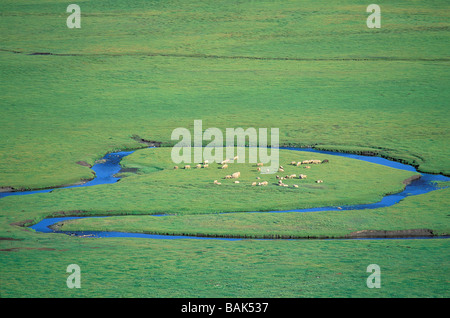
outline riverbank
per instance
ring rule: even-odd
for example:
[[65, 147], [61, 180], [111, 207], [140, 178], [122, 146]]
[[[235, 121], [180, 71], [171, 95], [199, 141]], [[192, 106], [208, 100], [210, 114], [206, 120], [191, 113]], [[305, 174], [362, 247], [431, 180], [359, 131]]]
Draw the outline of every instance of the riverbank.
[[[213, 219], [217, 216], [205, 216], [204, 224], [208, 224], [208, 231], [213, 231], [213, 233], [205, 232], [198, 232], [198, 230], [189, 230], [197, 216], [188, 216], [183, 219], [190, 225], [171, 225], [179, 228], [179, 230], [169, 232], [160, 229], [164, 228], [164, 222], [154, 227], [159, 229], [155, 231], [148, 230], [145, 225], [146, 216], [135, 216], [133, 221], [129, 221], [134, 218], [129, 216], [125, 218], [108, 218], [107, 222], [110, 226], [107, 231], [109, 232], [118, 230], [114, 225], [113, 220], [117, 220], [120, 232], [123, 232], [117, 235], [123, 237], [127, 235], [125, 230], [134, 222], [141, 225], [134, 227], [138, 233], [161, 235], [166, 235], [202, 237], [244, 238], [281, 239], [327, 238], [348, 238], [365, 237], [369, 238], [386, 237], [405, 237], [418, 236], [422, 237], [447, 235], [447, 233], [440, 228], [440, 232], [433, 233], [433, 230], [427, 229], [410, 229], [421, 224], [411, 225], [410, 223], [410, 228], [404, 228], [400, 230], [384, 230], [363, 229], [349, 233], [342, 232], [331, 236], [325, 232], [302, 234], [264, 233], [261, 228], [259, 233], [245, 233], [235, 234], [226, 232], [225, 228], [232, 232], [241, 227], [238, 223], [245, 219], [249, 212], [235, 213], [236, 214], [233, 226], [224, 226], [224, 220]], [[416, 175], [407, 178], [402, 182], [405, 187], [401, 192], [394, 195], [389, 195], [385, 197], [379, 202], [352, 206], [323, 207], [285, 211], [260, 212], [263, 213], [303, 212], [332, 211], [339, 211], [341, 215], [346, 211], [360, 211], [363, 216], [364, 210], [371, 209], [379, 209], [397, 204], [406, 197], [429, 192], [440, 188], [434, 182], [434, 177], [431, 175]], [[402, 169], [410, 171], [415, 169], [409, 166], [396, 164], [383, 159], [358, 155], [358, 160], [366, 160], [373, 163], [388, 165], [394, 165], [398, 169]], [[94, 231], [104, 226], [101, 219], [95, 218], [96, 225], [91, 224], [85, 220], [81, 221], [81, 231]], [[72, 212], [61, 212], [57, 215], [78, 215], [82, 216], [86, 212], [80, 211]], [[110, 175], [119, 169], [120, 163], [120, 159], [115, 161], [115, 166], [110, 166]], [[166, 216], [157, 219], [159, 221], [168, 218], [178, 220], [176, 215]], [[221, 224], [221, 230], [225, 232], [218, 233], [213, 224]], [[52, 225], [52, 229], [59, 231], [61, 230], [61, 225]], [[366, 223], [371, 223], [379, 225], [378, 217], [374, 219], [378, 221], [372, 220]], [[254, 229], [256, 224], [263, 224], [262, 217], [256, 223], [251, 225]], [[309, 152], [314, 153], [325, 153], [310, 148]], [[287, 230], [289, 226], [279, 228], [282, 232]], [[335, 152], [334, 156], [350, 156], [347, 154], [336, 154]], [[293, 224], [297, 224], [300, 220], [291, 220]], [[64, 227], [70, 226], [72, 222], [64, 224]], [[39, 224], [31, 228], [40, 229]], [[298, 151], [305, 152], [304, 149], [295, 149]], [[275, 230], [272, 224], [270, 231]], [[100, 232], [94, 235], [102, 235]], [[400, 224], [408, 224], [411, 222], [402, 223]], [[116, 154], [111, 155], [118, 158]], [[233, 213], [226, 213], [233, 216]], [[152, 150], [152, 154], [157, 150]], [[126, 156], [131, 155], [127, 152]], [[88, 224], [87, 228], [83, 227]], [[183, 220], [182, 216], [179, 220]]]

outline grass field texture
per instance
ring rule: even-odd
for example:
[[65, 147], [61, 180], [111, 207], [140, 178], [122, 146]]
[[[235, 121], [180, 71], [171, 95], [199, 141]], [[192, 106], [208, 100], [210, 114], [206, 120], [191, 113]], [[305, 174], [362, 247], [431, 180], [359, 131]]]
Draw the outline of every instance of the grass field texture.
[[[61, 215], [131, 215], [66, 223], [63, 228], [89, 228], [143, 232], [243, 234], [253, 237], [273, 233], [340, 236], [356, 230], [429, 228], [439, 234], [448, 233], [448, 188], [407, 199], [392, 207], [367, 211], [334, 211], [298, 214], [216, 214], [220, 212], [261, 211], [377, 201], [384, 194], [399, 191], [412, 173], [341, 159], [313, 168], [301, 188], [245, 187], [257, 176], [252, 165], [244, 166], [242, 184], [223, 183], [219, 189], [211, 182], [222, 177], [222, 170], [174, 171], [167, 155], [175, 141], [170, 138], [173, 128], [184, 127], [192, 130], [194, 121], [201, 118], [204, 128], [280, 128], [280, 145], [316, 148], [348, 152], [367, 152], [413, 165], [423, 172], [450, 175], [449, 152], [449, 1], [396, 1], [382, 5], [382, 29], [369, 29], [366, 25], [368, 2], [344, 0], [330, 3], [311, 1], [77, 1], [81, 9], [81, 29], [67, 29], [67, 2], [56, 0], [42, 2], [5, 0], [0, 2], [0, 72], [1, 80], [0, 153], [0, 188], [33, 189], [72, 184], [95, 177], [90, 168], [76, 163], [83, 161], [91, 165], [108, 152], [147, 147], [134, 137], [163, 143], [161, 149], [141, 149], [123, 161], [124, 167], [140, 168], [116, 184], [0, 199], [0, 297], [449, 297], [449, 247], [446, 239], [421, 240], [257, 241], [102, 239], [85, 239], [59, 234], [37, 233], [20, 225], [35, 223], [45, 217]], [[82, 289], [67, 289], [67, 264], [78, 263], [82, 270]], [[367, 265], [377, 263], [382, 269], [382, 289], [366, 288]], [[156, 219], [147, 214], [169, 212], [179, 215]], [[286, 162], [299, 154], [283, 153]], [[324, 179], [319, 189], [313, 179]]]

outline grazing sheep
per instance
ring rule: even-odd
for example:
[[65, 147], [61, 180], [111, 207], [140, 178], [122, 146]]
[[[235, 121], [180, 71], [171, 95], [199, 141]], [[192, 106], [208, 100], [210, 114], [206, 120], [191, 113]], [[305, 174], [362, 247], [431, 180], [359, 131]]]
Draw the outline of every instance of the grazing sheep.
[[235, 160], [236, 160], [240, 157], [236, 156], [232, 159]]
[[323, 183], [323, 180], [317, 180], [316, 183]]
[[210, 166], [207, 164], [203, 164], [202, 168], [207, 168]]
[[324, 159], [322, 162], [322, 164], [325, 163], [329, 163], [329, 160], [328, 159]]
[[174, 166], [173, 169], [178, 169], [178, 166]]
[[196, 167], [198, 169], [199, 169], [203, 166], [201, 164], [197, 164]]
[[312, 162], [310, 163], [315, 164], [320, 164], [323, 162], [320, 160], [312, 160]]
[[221, 185], [221, 183], [216, 180], [214, 180], [214, 184]]
[[279, 167], [280, 169], [284, 169], [284, 167], [280, 165]]
[[186, 165], [185, 164], [184, 169], [189, 169], [192, 167], [190, 165]]
[[229, 167], [227, 166], [229, 165], [225, 164], [223, 165], [222, 165], [221, 169], [225, 169]]
[[240, 176], [240, 172], [236, 172], [231, 175], [233, 179], [234, 178], [239, 178]]
[[227, 175], [223, 178], [226, 179], [232, 179], [232, 176], [231, 175]]
[[294, 184], [293, 187], [298, 188], [298, 185]]
[[235, 184], [238, 184], [240, 182], [238, 181], [234, 181]]
[[206, 165], [210, 162], [208, 160], [204, 160], [203, 164]]
[[267, 186], [268, 184], [268, 182], [266, 181], [264, 181], [262, 182], [261, 183], [262, 186]]
[[278, 172], [284, 172], [284, 169], [280, 168], [279, 167]]
[[257, 171], [260, 172], [261, 170], [260, 166], [259, 168], [258, 166]]
[[307, 178], [307, 175], [300, 174], [299, 177], [299, 179], [303, 179]]
[[253, 182], [252, 185], [252, 186], [256, 186], [257, 184], [257, 182]]
[[276, 179], [280, 179], [280, 176], [278, 175], [277, 174]]
[[261, 163], [257, 163], [257, 166], [263, 166], [265, 164]]
[[290, 174], [290, 178], [296, 178], [296, 174], [292, 174], [291, 176]]
[[312, 167], [308, 166], [304, 166], [304, 168], [310, 169]]
[[303, 163], [300, 161], [298, 162], [297, 162], [296, 166], [299, 166]]
[[297, 162], [295, 161], [293, 161], [292, 160], [291, 165], [295, 165], [293, 166], [297, 165]]
[[227, 160], [223, 160], [221, 163], [221, 165], [224, 165], [229, 162], [229, 159], [225, 159]]

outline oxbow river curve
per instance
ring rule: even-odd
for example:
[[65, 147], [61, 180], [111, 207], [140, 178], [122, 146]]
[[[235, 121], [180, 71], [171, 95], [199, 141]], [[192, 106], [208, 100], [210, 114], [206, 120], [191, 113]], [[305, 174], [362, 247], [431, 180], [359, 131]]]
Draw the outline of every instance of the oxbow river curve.
[[[409, 196], [424, 194], [441, 188], [435, 184], [439, 181], [450, 181], [450, 178], [442, 175], [437, 175], [421, 173], [421, 177], [410, 182], [402, 192], [385, 196], [381, 201], [375, 203], [335, 207], [331, 206], [303, 209], [298, 209], [282, 211], [250, 212], [253, 213], [265, 213], [312, 212], [338, 210], [351, 210], [374, 209], [395, 205], [403, 199]], [[158, 239], [212, 239], [235, 240], [241, 240], [241, 238], [206, 237], [192, 236], [160, 235], [133, 233], [92, 231], [77, 232], [71, 231], [61, 231], [52, 229], [51, 226], [59, 222], [63, 222], [68, 220], [84, 218], [92, 218], [96, 216], [90, 216], [86, 217], [67, 217], [47, 218], [38, 223], [29, 227], [36, 231], [46, 233], [60, 233], [71, 235], [89, 237], [128, 237]], [[121, 170], [120, 161], [135, 151], [123, 151], [108, 154], [98, 163], [91, 168], [95, 173], [95, 178], [92, 180], [83, 184], [59, 188], [85, 187], [118, 182], [121, 178], [114, 176]], [[283, 149], [312, 152], [346, 157], [357, 160], [361, 160], [398, 169], [417, 172], [415, 168], [412, 166], [378, 157], [317, 150], [312, 148], [295, 148], [287, 147]], [[12, 195], [31, 195], [35, 193], [43, 193], [50, 192], [54, 189], [47, 189], [43, 190], [39, 190], [16, 192], [6, 192], [0, 193], [0, 198]], [[413, 238], [417, 239], [434, 238], [448, 238], [448, 236], [439, 237], [433, 236], [414, 236], [408, 235], [405, 230], [405, 237], [397, 236], [396, 239], [405, 238]], [[155, 215], [155, 217], [164, 217], [164, 215]]]

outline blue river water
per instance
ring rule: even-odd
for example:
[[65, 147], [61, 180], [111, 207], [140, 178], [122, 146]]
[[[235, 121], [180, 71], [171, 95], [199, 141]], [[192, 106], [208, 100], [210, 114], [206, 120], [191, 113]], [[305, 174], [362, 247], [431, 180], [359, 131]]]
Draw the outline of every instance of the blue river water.
[[[122, 158], [134, 152], [135, 151], [122, 151], [124, 152], [119, 152], [107, 154], [104, 158], [104, 162], [96, 164], [91, 168], [95, 174], [95, 178], [85, 183], [81, 184], [62, 187], [58, 187], [58, 189], [81, 187], [93, 186], [101, 184], [108, 184], [116, 182], [121, 179], [113, 176], [121, 170], [120, 162]], [[12, 192], [0, 192], [0, 199], [4, 197], [15, 195], [26, 195], [40, 193], [47, 193], [51, 192], [56, 189], [45, 189], [41, 190], [22, 191]]]
[[[450, 178], [442, 175], [437, 175], [421, 173], [421, 178], [415, 180], [408, 184], [402, 192], [395, 194], [385, 196], [381, 201], [375, 203], [346, 206], [332, 206], [302, 209], [297, 209], [282, 211], [269, 211], [261, 212], [255, 211], [246, 213], [273, 213], [306, 212], [331, 211], [373, 209], [391, 206], [410, 196], [422, 194], [439, 189], [435, 182], [438, 181], [450, 181]], [[49, 226], [59, 222], [87, 217], [61, 217], [59, 218], [48, 218], [30, 227], [37, 231], [47, 233], [62, 233], [70, 235], [89, 237], [129, 237], [159, 239], [212, 239], [235, 240], [241, 240], [241, 238], [225, 238], [186, 236], [158, 235], [135, 233], [111, 232], [102, 232], [98, 231], [86, 232], [67, 232], [52, 230]], [[58, 188], [59, 189], [92, 186], [117, 182], [121, 178], [113, 177], [121, 170], [120, 161], [125, 157], [135, 151], [125, 151], [107, 154], [102, 162], [94, 165], [92, 169], [95, 173], [95, 178], [92, 180], [83, 184]], [[352, 159], [361, 160], [397, 169], [417, 172], [412, 166], [378, 157], [323, 151], [310, 148], [280, 148], [298, 151], [303, 151], [347, 157]], [[0, 198], [12, 195], [28, 195], [36, 193], [44, 193], [53, 191], [53, 189], [46, 189], [44, 190], [0, 193]], [[430, 238], [428, 237], [412, 237], [415, 238]], [[157, 216], [165, 216], [163, 215], [154, 215]]]

